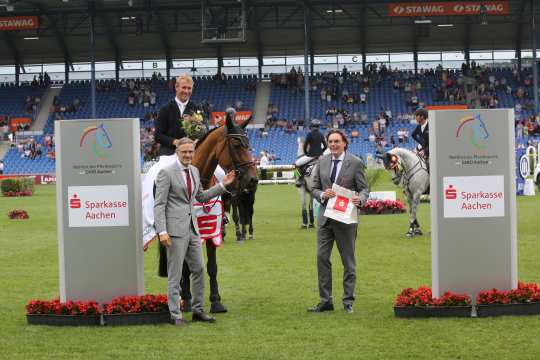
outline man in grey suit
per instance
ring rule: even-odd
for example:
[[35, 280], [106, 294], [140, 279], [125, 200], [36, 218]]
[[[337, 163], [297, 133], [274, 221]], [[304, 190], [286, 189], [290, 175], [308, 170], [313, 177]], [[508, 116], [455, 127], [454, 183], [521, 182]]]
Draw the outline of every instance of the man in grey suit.
[[364, 172], [364, 165], [360, 159], [347, 152], [348, 140], [345, 134], [339, 130], [331, 130], [327, 136], [327, 144], [331, 153], [321, 157], [313, 178], [313, 196], [320, 199], [321, 205], [318, 220], [317, 243], [317, 265], [320, 302], [307, 310], [311, 312], [320, 312], [334, 310], [332, 294], [332, 275], [330, 258], [334, 242], [336, 242], [344, 267], [343, 286], [344, 291], [343, 302], [344, 310], [348, 313], [352, 313], [355, 298], [356, 272], [355, 246], [358, 224], [347, 224], [328, 218], [324, 216], [327, 200], [337, 195], [331, 188], [334, 183], [348, 189], [359, 193], [351, 198], [352, 203], [358, 208], [367, 199], [369, 194]]
[[205, 191], [200, 184], [200, 177], [198, 169], [190, 164], [194, 153], [194, 142], [188, 138], [183, 138], [178, 141], [176, 152], [178, 158], [176, 162], [162, 169], [157, 176], [154, 208], [155, 218], [155, 226], [161, 242], [167, 249], [168, 293], [168, 304], [172, 320], [175, 325], [183, 325], [183, 320], [179, 305], [180, 299], [180, 281], [184, 259], [188, 264], [193, 276], [192, 321], [214, 322], [215, 318], [205, 313], [203, 309], [204, 295], [204, 271], [199, 230], [193, 205], [196, 201], [203, 203], [223, 193], [226, 189], [235, 179], [234, 171], [229, 172], [219, 184]]

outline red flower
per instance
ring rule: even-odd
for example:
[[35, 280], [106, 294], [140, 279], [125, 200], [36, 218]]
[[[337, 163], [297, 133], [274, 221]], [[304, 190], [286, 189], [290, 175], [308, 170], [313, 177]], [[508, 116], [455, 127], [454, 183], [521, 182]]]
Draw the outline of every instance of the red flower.
[[479, 292], [477, 296], [477, 302], [479, 305], [494, 304], [524, 303], [533, 302], [540, 302], [540, 287], [534, 283], [526, 283], [518, 282], [518, 287], [509, 291], [501, 291], [497, 289], [493, 289]]
[[470, 305], [471, 301], [469, 296], [466, 294], [454, 294], [449, 291], [444, 293], [441, 298], [433, 298], [431, 288], [424, 286], [422, 286], [417, 289], [408, 288], [403, 290], [398, 296], [393, 305], [398, 307], [409, 306], [417, 306], [421, 307], [428, 306], [465, 306]]
[[26, 306], [27, 314], [46, 314], [69, 315], [97, 315], [101, 312], [97, 302], [93, 301], [69, 301], [65, 303], [61, 303], [59, 299], [56, 299], [51, 301], [34, 300], [30, 300]]
[[112, 299], [111, 304], [103, 304], [103, 310], [105, 314], [130, 313], [153, 312], [168, 312], [168, 308], [167, 297], [164, 295], [157, 295], [148, 294], [140, 296], [125, 296]]
[[381, 200], [371, 199], [362, 204], [361, 209], [362, 210], [369, 213], [371, 212], [375, 212], [380, 214], [386, 210], [390, 210], [393, 212], [405, 212], [405, 205], [399, 200], [393, 201], [395, 200]]

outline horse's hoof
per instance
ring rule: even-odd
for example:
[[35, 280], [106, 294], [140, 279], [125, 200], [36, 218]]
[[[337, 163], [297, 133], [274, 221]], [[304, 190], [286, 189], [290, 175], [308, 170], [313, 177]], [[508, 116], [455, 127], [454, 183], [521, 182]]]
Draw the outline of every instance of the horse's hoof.
[[217, 301], [211, 303], [210, 312], [213, 313], [227, 313], [228, 311], [226, 307], [221, 303]]
[[406, 237], [411, 238], [415, 235], [414, 234], [413, 232], [407, 232], [406, 235]]
[[310, 223], [312, 224], [309, 224], [309, 228], [314, 228], [314, 224]]
[[249, 240], [253, 240], [254, 238], [253, 234], [250, 234], [249, 236]]
[[300, 227], [300, 229], [307, 229], [308, 227], [308, 225], [306, 224], [302, 224]]
[[236, 243], [239, 244], [243, 244], [245, 241], [240, 238], [237, 238]]
[[422, 236], [423, 234], [423, 233], [420, 229], [416, 229], [414, 232], [414, 235]]

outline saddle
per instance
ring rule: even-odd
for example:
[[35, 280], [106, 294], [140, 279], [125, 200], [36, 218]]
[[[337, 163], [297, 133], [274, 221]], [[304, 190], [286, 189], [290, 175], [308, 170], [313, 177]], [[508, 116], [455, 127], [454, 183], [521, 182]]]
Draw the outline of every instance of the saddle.
[[304, 176], [310, 176], [316, 163], [316, 162], [318, 159], [317, 158], [312, 160], [306, 164], [300, 167], [299, 172]]

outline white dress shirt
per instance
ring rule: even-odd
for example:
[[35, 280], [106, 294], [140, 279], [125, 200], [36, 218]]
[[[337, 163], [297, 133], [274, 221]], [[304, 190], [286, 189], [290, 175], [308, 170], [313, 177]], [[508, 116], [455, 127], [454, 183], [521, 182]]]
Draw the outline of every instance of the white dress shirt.
[[[345, 155], [345, 151], [337, 158], [336, 158], [332, 155], [331, 161], [330, 174], [331, 174], [334, 164], [334, 160], [341, 160], [335, 165], [337, 166], [335, 180], [337, 180], [339, 176], [340, 170], [341, 170]], [[325, 201], [323, 197], [324, 192], [322, 193], [321, 194], [321, 202], [323, 202]]]
[[189, 99], [185, 102], [180, 101], [177, 97], [175, 97], [175, 101], [177, 104], [180, 112], [180, 116], [183, 116], [183, 114], [187, 105], [187, 104], [189, 101]]

